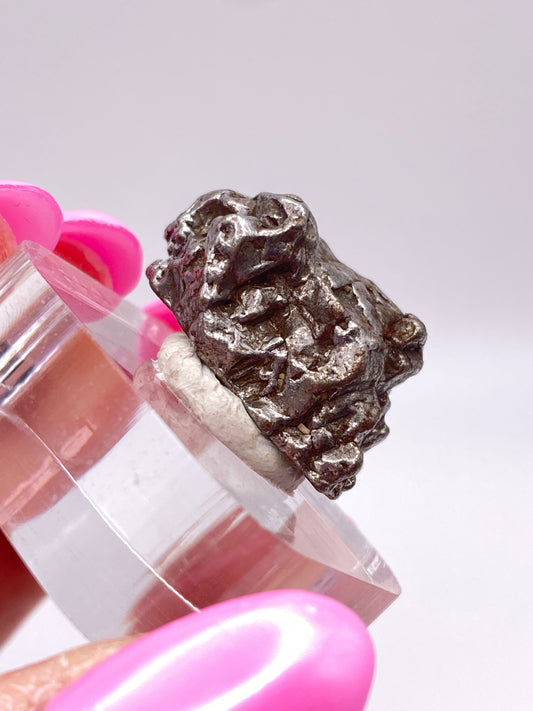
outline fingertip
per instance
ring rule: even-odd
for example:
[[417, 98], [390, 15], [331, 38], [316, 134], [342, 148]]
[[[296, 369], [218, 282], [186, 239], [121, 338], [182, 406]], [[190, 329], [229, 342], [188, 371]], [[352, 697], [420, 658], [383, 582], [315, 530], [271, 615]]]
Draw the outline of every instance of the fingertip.
[[6, 220], [5, 220], [0, 213], [0, 264], [8, 258], [12, 254], [16, 247], [16, 244], [14, 236], [10, 227]]
[[28, 183], [11, 181], [0, 181], [0, 213], [8, 224], [17, 243], [27, 240], [36, 242], [51, 250], [55, 248], [59, 238], [63, 217], [61, 209], [51, 194], [39, 187]]
[[117, 219], [104, 213], [90, 210], [74, 210], [63, 212], [63, 224], [56, 252], [62, 256], [68, 251], [72, 256], [69, 261], [74, 262], [79, 259], [79, 266], [85, 271], [89, 264], [94, 273], [90, 274], [122, 296], [132, 291], [139, 282], [142, 271], [142, 247], [133, 232]]
[[160, 300], [156, 299], [143, 306], [142, 309], [145, 313], [161, 321], [170, 327], [174, 331], [182, 331], [181, 327], [172, 311]]

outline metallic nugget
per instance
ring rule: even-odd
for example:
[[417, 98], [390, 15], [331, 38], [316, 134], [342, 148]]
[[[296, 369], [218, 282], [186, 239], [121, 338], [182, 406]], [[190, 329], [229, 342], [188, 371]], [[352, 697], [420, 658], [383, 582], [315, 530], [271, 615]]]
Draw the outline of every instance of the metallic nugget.
[[240, 399], [257, 427], [290, 461], [295, 470], [307, 477], [316, 489], [333, 499], [354, 485], [363, 460], [363, 452], [385, 437], [389, 430], [384, 422], [391, 388], [420, 370], [426, 331], [421, 321], [411, 314], [403, 314], [375, 285], [336, 259], [318, 232], [316, 223], [307, 205], [297, 196], [262, 193], [251, 199], [228, 189], [205, 194], [165, 230], [169, 259], [154, 262], [146, 271], [153, 290], [174, 313], [198, 355], [222, 383]]

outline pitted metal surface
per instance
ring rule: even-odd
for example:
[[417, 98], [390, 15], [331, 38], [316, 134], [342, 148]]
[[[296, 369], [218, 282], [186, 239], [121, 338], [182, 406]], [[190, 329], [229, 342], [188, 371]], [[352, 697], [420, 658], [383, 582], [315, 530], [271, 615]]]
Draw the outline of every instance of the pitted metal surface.
[[146, 271], [153, 291], [171, 308], [202, 361], [210, 367], [222, 383], [241, 398], [255, 424], [317, 489], [332, 499], [353, 486], [363, 460], [363, 452], [384, 438], [388, 430], [383, 418], [389, 406], [389, 389], [420, 370], [426, 333], [424, 325], [414, 315], [402, 313], [375, 285], [337, 260], [320, 236], [308, 206], [297, 196], [262, 193], [252, 199], [226, 189], [204, 195], [166, 229], [169, 258], [154, 263]]

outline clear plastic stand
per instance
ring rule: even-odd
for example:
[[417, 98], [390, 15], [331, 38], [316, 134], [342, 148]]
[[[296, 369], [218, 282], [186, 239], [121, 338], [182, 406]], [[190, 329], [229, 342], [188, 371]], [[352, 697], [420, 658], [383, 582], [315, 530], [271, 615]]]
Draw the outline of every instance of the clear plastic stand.
[[291, 495], [281, 491], [249, 469], [180, 403], [160, 380], [151, 360], [169, 330], [36, 244], [25, 243], [0, 269], [0, 525], [37, 579], [79, 629], [91, 640], [143, 631], [221, 600], [265, 589], [302, 588], [329, 595], [349, 605], [369, 624], [400, 594], [398, 583], [378, 553], [337, 505], [321, 497], [304, 481]]

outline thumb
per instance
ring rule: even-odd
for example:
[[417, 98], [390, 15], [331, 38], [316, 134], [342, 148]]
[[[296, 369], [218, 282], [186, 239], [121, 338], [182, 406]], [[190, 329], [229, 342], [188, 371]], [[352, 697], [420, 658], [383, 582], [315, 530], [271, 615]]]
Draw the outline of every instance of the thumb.
[[102, 641], [82, 646], [30, 666], [10, 672], [0, 676], [0, 710], [5, 711], [38, 711], [60, 691], [87, 671], [96, 664], [117, 651], [134, 639], [134, 636], [121, 639]]

